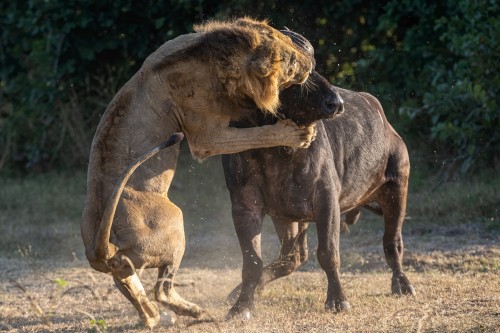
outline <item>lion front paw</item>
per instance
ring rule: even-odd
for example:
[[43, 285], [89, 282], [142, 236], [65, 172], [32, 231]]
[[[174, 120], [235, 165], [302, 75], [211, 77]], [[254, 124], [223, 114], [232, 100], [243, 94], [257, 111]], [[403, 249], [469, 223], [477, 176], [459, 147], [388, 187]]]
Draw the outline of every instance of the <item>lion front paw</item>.
[[302, 136], [303, 141], [301, 145], [300, 144], [300, 148], [308, 148], [311, 144], [316, 138], [317, 133], [316, 126], [317, 125], [313, 124], [300, 129], [302, 129], [304, 132]]
[[284, 120], [280, 120], [275, 126], [279, 127], [280, 131], [282, 130], [286, 139], [283, 145], [295, 148], [308, 148], [313, 141], [315, 140], [317, 133], [315, 124], [303, 127], [300, 126], [288, 119]]

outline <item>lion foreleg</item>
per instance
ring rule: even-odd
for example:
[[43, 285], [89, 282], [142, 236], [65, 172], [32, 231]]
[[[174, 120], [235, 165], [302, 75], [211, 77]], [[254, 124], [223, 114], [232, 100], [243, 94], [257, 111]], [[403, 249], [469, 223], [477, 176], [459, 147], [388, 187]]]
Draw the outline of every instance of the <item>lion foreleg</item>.
[[211, 156], [221, 154], [229, 154], [236, 153], [251, 149], [267, 148], [278, 146], [286, 146], [296, 148], [307, 148], [316, 136], [316, 129], [314, 124], [306, 127], [300, 127], [290, 120], [281, 120], [273, 125], [266, 125], [258, 127], [244, 128], [235, 128], [231, 127], [210, 129], [206, 127], [203, 133], [199, 133], [194, 137], [188, 137], [189, 142], [193, 156], [200, 161], [202, 161]]

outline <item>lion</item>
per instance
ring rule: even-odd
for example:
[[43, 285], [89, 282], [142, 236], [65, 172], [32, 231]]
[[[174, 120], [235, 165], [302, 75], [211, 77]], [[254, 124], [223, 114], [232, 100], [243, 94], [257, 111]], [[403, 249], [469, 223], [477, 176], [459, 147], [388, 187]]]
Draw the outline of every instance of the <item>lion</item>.
[[307, 148], [316, 135], [314, 126], [300, 127], [289, 121], [283, 120], [274, 125], [240, 129], [227, 126], [230, 121], [255, 112], [275, 114], [279, 104], [279, 92], [291, 85], [304, 83], [311, 72], [314, 62], [310, 55], [294, 45], [288, 37], [273, 28], [265, 21], [257, 21], [246, 17], [231, 21], [214, 21], [195, 27], [195, 33], [182, 35], [162, 45], [146, 59], [136, 74], [120, 89], [107, 108], [100, 121], [92, 142], [87, 175], [87, 194], [81, 222], [81, 230], [86, 256], [91, 266], [98, 271], [111, 274], [118, 289], [137, 308], [141, 322], [152, 329], [161, 319], [158, 306], [147, 297], [136, 270], [144, 268], [158, 268], [158, 279], [154, 289], [156, 301], [178, 314], [200, 318], [207, 314], [197, 305], [186, 301], [175, 291], [173, 282], [185, 249], [182, 211], [168, 199], [168, 191], [174, 175], [181, 140], [186, 137], [193, 157], [201, 161], [213, 155], [241, 152], [248, 149], [278, 146]]

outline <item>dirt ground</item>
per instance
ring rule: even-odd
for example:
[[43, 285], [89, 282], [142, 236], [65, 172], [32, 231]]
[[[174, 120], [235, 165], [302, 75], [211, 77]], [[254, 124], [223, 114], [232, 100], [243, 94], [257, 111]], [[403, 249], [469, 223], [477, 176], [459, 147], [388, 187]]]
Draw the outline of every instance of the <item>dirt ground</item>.
[[[179, 284], [177, 290], [184, 297], [202, 306], [216, 319], [212, 322], [201, 322], [185, 317], [177, 317], [174, 325], [157, 327], [154, 332], [455, 332], [500, 332], [500, 250], [497, 236], [490, 236], [476, 225], [461, 224], [451, 227], [432, 227], [409, 223], [405, 230], [405, 268], [418, 293], [416, 297], [395, 297], [390, 294], [390, 274], [382, 257], [381, 244], [382, 229], [380, 223], [369, 220], [353, 228], [349, 234], [342, 236], [342, 281], [352, 307], [348, 313], [335, 314], [325, 311], [323, 306], [326, 290], [326, 279], [315, 259], [315, 231], [312, 225], [309, 230], [310, 260], [300, 271], [270, 284], [257, 298], [255, 314], [248, 320], [239, 319], [224, 321], [224, 316], [230, 305], [226, 304], [225, 297], [240, 280], [240, 255], [238, 245], [230, 225], [224, 227], [225, 233], [209, 227], [203, 231], [187, 230], [188, 242], [184, 260], [176, 280]], [[148, 332], [138, 322], [138, 317], [134, 309], [116, 289], [110, 276], [93, 271], [88, 265], [76, 241], [76, 250], [62, 257], [45, 257], [36, 255], [28, 248], [20, 249], [18, 256], [0, 257], [0, 331], [9, 332]], [[278, 252], [278, 244], [271, 226], [267, 222], [263, 238], [265, 259], [268, 263]], [[147, 269], [141, 276], [147, 290], [151, 290], [154, 284], [156, 271]]]

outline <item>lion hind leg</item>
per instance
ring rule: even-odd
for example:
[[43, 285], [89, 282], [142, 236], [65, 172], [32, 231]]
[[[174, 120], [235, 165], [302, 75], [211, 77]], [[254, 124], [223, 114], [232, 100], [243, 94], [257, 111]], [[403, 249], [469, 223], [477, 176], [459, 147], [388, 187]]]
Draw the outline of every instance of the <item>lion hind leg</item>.
[[131, 302], [138, 312], [141, 320], [148, 328], [152, 328], [157, 325], [160, 320], [160, 316], [158, 307], [155, 303], [150, 301], [147, 296], [142, 284], [136, 272], [124, 278], [117, 274], [113, 273], [115, 284], [122, 294]]
[[184, 315], [193, 317], [199, 319], [205, 314], [205, 311], [196, 304], [183, 299], [176, 291], [174, 288], [174, 278], [176, 269], [172, 269], [168, 266], [159, 267], [158, 278], [155, 288], [155, 295], [157, 302], [167, 307], [178, 315]]

